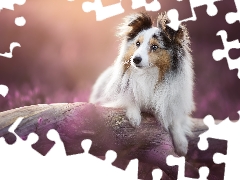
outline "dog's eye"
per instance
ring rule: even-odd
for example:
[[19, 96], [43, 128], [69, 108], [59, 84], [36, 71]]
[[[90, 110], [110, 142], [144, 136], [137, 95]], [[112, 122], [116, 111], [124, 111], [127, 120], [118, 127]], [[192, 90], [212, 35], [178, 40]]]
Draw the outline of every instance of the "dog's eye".
[[140, 46], [140, 42], [138, 40], [136, 43], [137, 48], [138, 47]]
[[154, 52], [155, 51], [158, 49], [158, 46], [156, 45], [152, 45], [151, 48]]

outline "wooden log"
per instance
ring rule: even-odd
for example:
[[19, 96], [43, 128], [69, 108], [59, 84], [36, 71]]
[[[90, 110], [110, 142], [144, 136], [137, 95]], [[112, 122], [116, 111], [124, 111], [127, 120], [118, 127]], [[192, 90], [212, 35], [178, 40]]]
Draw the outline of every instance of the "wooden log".
[[[142, 112], [142, 122], [138, 128], [132, 127], [125, 115], [125, 110], [109, 108], [98, 106], [88, 103], [79, 103], [65, 103], [51, 104], [35, 105], [23, 107], [6, 111], [0, 113], [0, 137], [3, 136], [9, 144], [14, 143], [15, 139], [14, 135], [8, 132], [8, 128], [13, 124], [18, 117], [23, 117], [23, 119], [15, 131], [17, 135], [25, 140], [29, 134], [33, 132], [39, 136], [38, 142], [32, 147], [44, 156], [50, 149], [55, 144], [46, 137], [47, 132], [51, 129], [57, 130], [64, 144], [67, 155], [82, 153], [81, 141], [85, 139], [91, 139], [93, 143], [89, 152], [96, 156], [104, 156], [107, 150], [114, 150], [118, 155], [116, 162], [121, 162], [123, 170], [127, 164], [122, 162], [137, 158], [145, 168], [159, 167], [171, 179], [177, 179], [178, 170], [178, 166], [168, 166], [166, 163], [166, 157], [169, 155], [177, 156], [174, 151], [174, 148], [170, 134], [149, 114]], [[191, 119], [194, 123], [193, 136], [189, 138], [189, 150], [187, 155], [187, 159], [195, 163], [201, 161], [201, 157], [196, 157], [196, 145], [199, 139], [198, 136], [208, 129], [201, 119]], [[198, 177], [198, 169], [186, 161], [186, 176], [195, 178]], [[217, 179], [217, 177], [210, 175], [208, 179]], [[203, 157], [207, 160], [213, 157]], [[210, 150], [215, 152], [214, 148]]]

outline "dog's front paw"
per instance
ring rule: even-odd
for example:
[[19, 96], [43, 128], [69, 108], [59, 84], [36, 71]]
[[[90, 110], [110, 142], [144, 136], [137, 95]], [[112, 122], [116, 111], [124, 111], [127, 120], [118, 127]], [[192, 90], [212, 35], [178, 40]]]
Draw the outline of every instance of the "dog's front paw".
[[141, 115], [139, 110], [134, 108], [130, 108], [132, 109], [127, 109], [126, 115], [129, 120], [130, 124], [134, 127], [138, 127], [140, 125], [141, 119]]

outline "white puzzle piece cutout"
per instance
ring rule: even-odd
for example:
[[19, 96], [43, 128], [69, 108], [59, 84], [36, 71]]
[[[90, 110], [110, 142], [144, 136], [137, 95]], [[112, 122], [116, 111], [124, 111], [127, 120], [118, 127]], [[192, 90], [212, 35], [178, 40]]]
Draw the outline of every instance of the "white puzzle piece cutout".
[[8, 58], [12, 58], [13, 56], [13, 54], [12, 53], [14, 48], [17, 47], [21, 47], [21, 45], [20, 44], [16, 42], [12, 42], [10, 45], [10, 52], [6, 52], [2, 54], [1, 52], [0, 55], [1, 56]]
[[103, 7], [101, 0], [95, 0], [94, 3], [90, 2], [85, 2], [82, 4], [82, 8], [84, 12], [96, 11], [96, 19], [97, 21], [101, 21], [107, 18], [117, 15], [121, 14], [125, 11], [124, 10], [121, 4], [121, 0], [120, 1], [120, 2], [115, 4]]
[[8, 94], [9, 88], [5, 85], [0, 85], [0, 95], [2, 95], [4, 97]]
[[163, 175], [162, 170], [158, 169], [154, 169], [152, 172], [153, 180], [158, 180], [162, 178], [162, 173]]
[[[128, 165], [128, 172], [122, 170], [112, 166], [112, 162], [116, 159], [116, 153], [110, 150], [106, 154], [106, 160], [104, 161], [88, 153], [91, 145], [91, 140], [86, 140], [82, 141], [82, 146], [85, 153], [76, 155], [66, 156], [64, 146], [57, 131], [52, 129], [47, 133], [47, 137], [51, 140], [55, 141], [56, 143], [46, 156], [43, 156], [36, 151], [31, 148], [31, 145], [37, 141], [38, 137], [36, 134], [32, 133], [28, 136], [26, 141], [20, 139], [14, 131], [18, 125], [19, 125], [23, 118], [18, 118], [9, 129], [9, 132], [13, 133], [16, 136], [17, 140], [13, 145], [7, 145], [4, 138], [0, 138], [0, 158], [2, 163], [0, 163], [1, 174], [1, 178], [13, 180], [14, 179], [19, 179], [32, 180], [34, 175], [34, 179], [38, 180], [45, 179], [63, 179], [80, 180], [78, 179], [87, 180], [99, 179], [110, 180], [114, 179], [119, 180], [126, 179], [137, 180], [137, 167], [136, 165], [137, 161], [133, 162], [130, 168]], [[134, 168], [136, 171], [132, 171]], [[116, 178], [116, 174], [118, 175]]]
[[237, 12], [230, 12], [226, 14], [225, 18], [228, 23], [231, 24], [236, 23], [234, 22], [239, 21], [240, 23], [240, 1], [239, 0], [235, 0], [235, 4], [237, 9]]
[[22, 5], [27, 1], [25, 0], [1, 0], [0, 5], [0, 10], [6, 8], [4, 9], [14, 10], [14, 4], [21, 5]]
[[230, 42], [227, 41], [227, 32], [225, 30], [221, 30], [217, 32], [217, 36], [220, 36], [222, 40], [224, 48], [225, 49], [218, 49], [213, 51], [212, 55], [215, 60], [218, 61], [224, 58], [228, 59], [227, 60], [228, 65], [230, 70], [234, 69], [238, 69], [238, 78], [240, 78], [240, 57], [234, 60], [229, 57], [229, 50], [234, 48], [235, 49], [240, 49], [240, 44], [238, 39], [235, 40]]
[[[211, 137], [212, 138], [226, 140], [228, 141], [227, 155], [224, 155], [220, 153], [216, 153], [213, 157], [214, 163], [219, 164], [225, 162], [225, 167], [224, 180], [239, 179], [240, 179], [240, 172], [238, 167], [240, 167], [238, 165], [240, 161], [240, 147], [238, 141], [239, 141], [240, 133], [240, 120], [239, 120], [235, 122], [231, 122], [228, 117], [226, 120], [225, 120], [216, 125], [212, 116], [209, 115], [204, 118], [204, 122], [209, 128], [209, 130], [199, 136], [200, 140], [198, 144], [199, 149], [206, 150], [208, 147], [208, 143], [207, 138]], [[240, 116], [240, 111], [238, 113]]]
[[24, 17], [17, 17], [15, 20], [15, 24], [18, 26], [24, 26], [26, 23], [26, 21]]
[[[5, 8], [5, 9], [14, 10], [14, 4], [21, 5], [25, 4], [26, 0], [1, 0], [0, 5], [0, 11]], [[8, 58], [12, 58], [13, 57], [12, 52], [15, 47], [21, 47], [21, 45], [17, 42], [12, 42], [10, 45], [10, 52], [0, 53], [0, 57], [1, 56]], [[24, 26], [26, 22], [25, 18], [23, 17], [19, 17], [15, 18], [15, 24], [18, 26]]]
[[132, 9], [137, 9], [143, 7], [145, 7], [145, 10], [148, 11], [159, 11], [161, 8], [161, 6], [158, 0], [154, 0], [150, 3], [147, 3], [146, 0], [132, 0]]
[[[175, 157], [171, 155], [169, 155], [166, 160], [166, 161], [169, 166], [173, 166], [177, 165], [178, 167], [178, 180], [195, 180], [197, 179], [185, 177], [185, 157]], [[201, 167], [199, 170], [200, 178], [199, 176], [198, 180], [207, 180], [207, 176], [209, 175], [209, 171], [208, 167]]]
[[208, 15], [210, 16], [214, 16], [216, 15], [218, 11], [216, 6], [213, 4], [218, 1], [223, 1], [221, 0], [190, 0], [191, 7], [192, 17], [179, 21], [179, 15], [177, 10], [176, 9], [172, 9], [167, 12], [168, 18], [172, 21], [167, 25], [176, 31], [178, 28], [181, 22], [191, 21], [195, 21], [197, 20], [197, 16], [196, 16], [194, 8], [199, 7], [205, 5], [207, 5], [207, 10], [206, 10]]

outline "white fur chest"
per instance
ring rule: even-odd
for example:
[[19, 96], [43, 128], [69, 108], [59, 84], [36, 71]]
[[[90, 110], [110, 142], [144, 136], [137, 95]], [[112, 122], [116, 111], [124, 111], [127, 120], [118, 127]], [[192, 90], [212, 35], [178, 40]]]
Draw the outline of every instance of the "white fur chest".
[[158, 78], [158, 68], [156, 67], [150, 67], [152, 68], [144, 69], [139, 69], [131, 68], [129, 72], [127, 74], [128, 81], [127, 92], [128, 90], [129, 95], [131, 95], [133, 99], [132, 99], [139, 108], [143, 111], [148, 111], [154, 109], [155, 100], [154, 96], [155, 96], [154, 90], [155, 92], [156, 85]]

